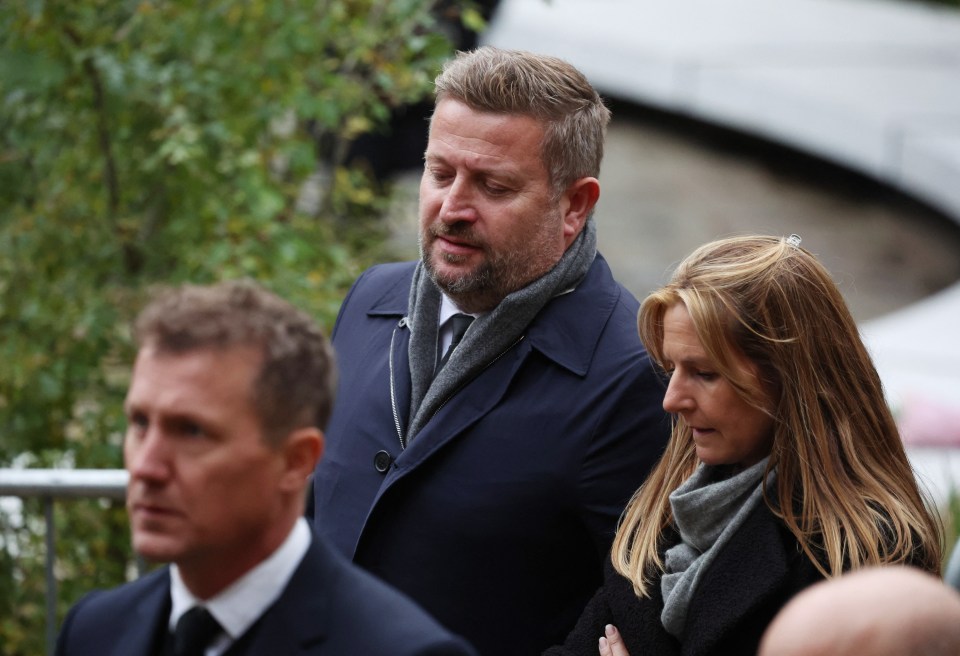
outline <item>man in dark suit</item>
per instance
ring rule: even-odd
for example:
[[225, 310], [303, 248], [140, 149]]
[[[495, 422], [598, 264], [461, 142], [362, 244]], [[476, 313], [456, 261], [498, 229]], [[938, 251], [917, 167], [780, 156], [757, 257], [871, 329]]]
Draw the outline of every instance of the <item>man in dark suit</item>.
[[485, 656], [529, 656], [563, 640], [598, 586], [620, 512], [662, 453], [670, 425], [661, 406], [663, 389], [636, 334], [637, 300], [617, 282], [597, 250], [593, 211], [600, 193], [598, 178], [609, 111], [583, 74], [559, 59], [486, 47], [456, 56], [440, 73], [420, 189], [420, 261], [380, 265], [362, 274], [344, 302], [332, 337], [342, 372], [338, 399], [327, 434], [328, 449], [315, 474], [315, 528], [342, 553], [413, 598], [444, 625], [468, 639]]
[[185, 287], [165, 294], [143, 310], [136, 327], [139, 350], [125, 404], [128, 427], [123, 449], [129, 477], [127, 500], [134, 549], [149, 560], [173, 563], [131, 583], [85, 596], [67, 615], [57, 644], [58, 655], [137, 655], [306, 654], [336, 656], [350, 654], [470, 655], [473, 649], [444, 629], [407, 598], [352, 565], [314, 536], [303, 516], [306, 483], [321, 454], [334, 391], [334, 363], [328, 343], [308, 316], [252, 283], [227, 283], [211, 287]]

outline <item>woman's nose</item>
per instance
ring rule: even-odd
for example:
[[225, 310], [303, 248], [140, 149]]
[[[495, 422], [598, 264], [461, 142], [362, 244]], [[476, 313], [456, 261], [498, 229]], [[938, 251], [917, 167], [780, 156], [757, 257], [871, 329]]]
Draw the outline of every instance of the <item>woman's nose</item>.
[[678, 376], [674, 375], [670, 379], [666, 392], [663, 399], [662, 406], [666, 412], [673, 414], [677, 414], [684, 410], [690, 409], [691, 404], [691, 400], [680, 381]]

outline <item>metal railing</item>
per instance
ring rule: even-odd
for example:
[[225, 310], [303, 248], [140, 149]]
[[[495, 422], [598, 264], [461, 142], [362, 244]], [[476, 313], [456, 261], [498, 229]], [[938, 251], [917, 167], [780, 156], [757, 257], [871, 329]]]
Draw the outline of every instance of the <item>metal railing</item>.
[[56, 469], [0, 469], [0, 497], [40, 498], [43, 502], [46, 532], [45, 536], [46, 636], [47, 654], [53, 654], [57, 632], [56, 612], [57, 602], [57, 583], [54, 573], [55, 551], [55, 529], [53, 509], [55, 499], [102, 498], [121, 500], [125, 498], [128, 479], [128, 471], [120, 469], [74, 470]]

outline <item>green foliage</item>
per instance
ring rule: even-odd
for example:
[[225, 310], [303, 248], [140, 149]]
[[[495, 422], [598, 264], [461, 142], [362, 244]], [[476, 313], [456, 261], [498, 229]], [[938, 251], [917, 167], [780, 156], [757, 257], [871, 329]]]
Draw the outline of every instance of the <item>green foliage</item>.
[[[431, 17], [424, 2], [268, 2], [213, 2], [194, 10], [188, 3], [103, 0], [63, 1], [5, 5], [0, 26], [4, 57], [0, 58], [0, 182], [0, 303], [5, 371], [0, 379], [0, 431], [5, 436], [2, 459], [26, 449], [66, 449], [78, 407], [121, 392], [123, 386], [110, 383], [108, 361], [128, 362], [130, 354], [126, 324], [149, 282], [205, 281], [243, 276], [257, 277], [329, 321], [337, 300], [360, 266], [357, 250], [340, 246], [346, 225], [361, 223], [384, 202], [358, 173], [339, 170], [329, 176], [319, 217], [298, 214], [295, 200], [306, 178], [318, 169], [315, 136], [328, 136], [339, 152], [350, 137], [383, 123], [391, 107], [422, 97], [449, 45], [431, 31]], [[98, 407], [88, 425], [102, 436], [116, 430], [116, 415]], [[118, 465], [114, 462], [77, 461], [78, 466]]]
[[[361, 172], [340, 166], [351, 138], [383, 127], [393, 108], [425, 98], [441, 62], [452, 52], [425, 0], [220, 0], [196, 4], [163, 0], [15, 0], [0, 4], [0, 361], [0, 466], [121, 467], [122, 401], [133, 350], [128, 326], [153, 285], [253, 277], [329, 325], [350, 282], [380, 252], [385, 228], [375, 219], [386, 203], [383, 191]], [[58, 505], [59, 563], [61, 614], [86, 588], [116, 584], [131, 567], [123, 509], [81, 502]], [[25, 527], [0, 514], [0, 640], [4, 654], [42, 653], [42, 550], [32, 519]], [[313, 208], [297, 202], [309, 178], [320, 200]], [[478, 15], [464, 2], [462, 20], [479, 27]]]
[[940, 510], [940, 515], [942, 520], [944, 531], [944, 548], [943, 559], [944, 567], [949, 560], [960, 539], [960, 491], [955, 486], [951, 486], [949, 494], [945, 504]]

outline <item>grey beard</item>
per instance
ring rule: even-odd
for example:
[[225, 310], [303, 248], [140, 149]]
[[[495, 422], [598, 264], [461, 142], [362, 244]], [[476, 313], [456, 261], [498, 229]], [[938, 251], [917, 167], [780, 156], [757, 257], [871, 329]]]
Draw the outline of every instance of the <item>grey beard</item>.
[[472, 312], [482, 312], [490, 310], [498, 304], [509, 292], [502, 289], [495, 273], [495, 263], [486, 262], [476, 271], [453, 278], [447, 277], [442, 277], [438, 274], [429, 257], [422, 257], [426, 272], [436, 285], [448, 296], [452, 299], [460, 309]]
[[[563, 254], [559, 253], [556, 258], [548, 260], [544, 255], [546, 246], [536, 243], [530, 244], [530, 250], [525, 252], [515, 251], [486, 259], [475, 271], [454, 277], [443, 277], [438, 272], [425, 248], [422, 234], [419, 241], [420, 256], [426, 272], [435, 285], [454, 301], [458, 308], [466, 312], [479, 313], [490, 311], [508, 295], [526, 286], [552, 269]], [[450, 263], [456, 263], [456, 256], [441, 255]], [[530, 263], [542, 260], [542, 268], [532, 268]]]
[[[477, 271], [454, 278], [445, 277], [441, 278], [429, 258], [424, 260], [426, 270], [435, 283], [448, 295], [466, 295], [484, 292], [490, 290], [496, 286], [495, 281], [494, 267], [492, 263], [486, 261]], [[455, 263], [456, 257], [445, 255], [443, 256], [449, 263]]]

